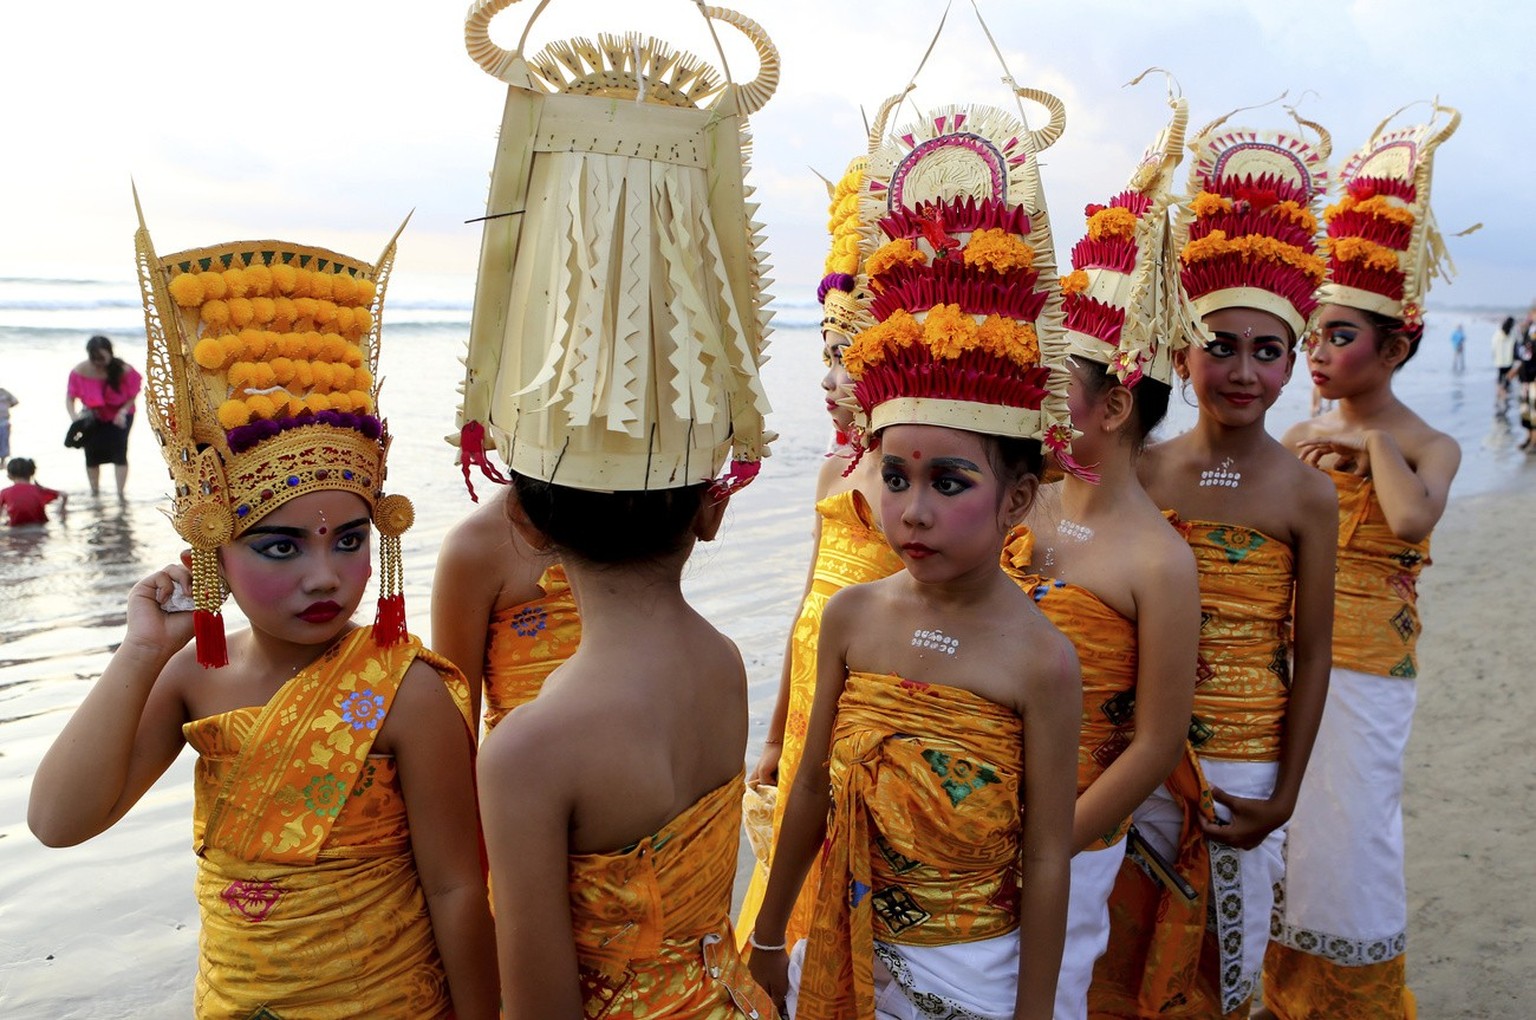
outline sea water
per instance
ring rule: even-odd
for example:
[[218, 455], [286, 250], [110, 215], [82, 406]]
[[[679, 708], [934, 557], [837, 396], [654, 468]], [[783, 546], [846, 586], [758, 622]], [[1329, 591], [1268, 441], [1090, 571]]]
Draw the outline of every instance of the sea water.
[[[187, 1014], [198, 917], [192, 895], [191, 754], [186, 752], [121, 823], [83, 846], [58, 851], [40, 847], [25, 827], [26, 796], [37, 762], [123, 638], [126, 593], [138, 578], [176, 559], [182, 547], [164, 513], [170, 484], [141, 403], [130, 441], [127, 499], [119, 504], [105, 468], [102, 498], [89, 497], [81, 452], [63, 448], [65, 379], [95, 332], [111, 337], [118, 355], [143, 371], [145, 342], [140, 298], [133, 280], [0, 280], [0, 385], [22, 400], [12, 412], [12, 453], [38, 461], [38, 482], [69, 493], [69, 507], [46, 526], [0, 529], [0, 1014], [10, 1017], [131, 1017]], [[821, 383], [819, 310], [811, 301], [780, 301], [763, 380], [774, 409], [769, 425], [779, 435], [758, 479], [734, 497], [719, 541], [699, 546], [686, 571], [684, 588], [699, 610], [738, 643], [749, 670], [752, 722], [748, 761], [756, 760], [776, 693], [786, 635], [803, 586], [810, 549], [815, 478], [830, 437]], [[428, 605], [437, 549], [447, 529], [473, 507], [447, 436], [453, 429], [473, 282], [464, 278], [394, 278], [385, 304], [380, 401], [394, 436], [387, 489], [413, 498], [417, 523], [403, 538], [408, 616], [412, 630], [430, 642]], [[1462, 496], [1498, 487], [1511, 473], [1533, 470], [1512, 441], [1510, 418], [1492, 414], [1493, 374], [1487, 338], [1502, 314], [1432, 312], [1422, 350], [1395, 384], [1398, 393], [1433, 424], [1461, 441], [1465, 459], [1454, 492]], [[1311, 386], [1302, 363], [1267, 420], [1275, 435], [1308, 413]], [[1162, 434], [1175, 434], [1194, 421], [1194, 408], [1175, 390]], [[1466, 373], [1451, 374], [1449, 332], [1460, 321], [1468, 332]], [[229, 629], [243, 624], [232, 600], [225, 609]], [[371, 617], [372, 591], [358, 613], [362, 623]]]

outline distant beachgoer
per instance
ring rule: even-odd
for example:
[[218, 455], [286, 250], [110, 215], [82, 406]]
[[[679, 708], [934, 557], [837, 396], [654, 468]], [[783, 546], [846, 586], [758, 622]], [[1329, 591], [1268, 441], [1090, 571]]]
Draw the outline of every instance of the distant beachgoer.
[[8, 525], [15, 526], [48, 522], [45, 504], [59, 499], [59, 510], [63, 512], [67, 502], [67, 495], [36, 484], [34, 480], [36, 465], [30, 458], [17, 457], [6, 466], [7, 475], [12, 484], [0, 490], [0, 509], [5, 515]]
[[1491, 339], [1493, 361], [1496, 367], [1495, 394], [1495, 414], [1500, 417], [1507, 409], [1510, 391], [1510, 384], [1516, 359], [1515, 352], [1517, 338], [1515, 330], [1515, 317], [1507, 316], [1502, 323], [1494, 332]]
[[1453, 348], [1452, 372], [1461, 374], [1465, 369], [1465, 351], [1464, 353], [1466, 334], [1462, 324], [1459, 322], [1449, 338]]
[[1516, 365], [1513, 370], [1519, 383], [1519, 390], [1521, 421], [1526, 430], [1526, 435], [1519, 445], [1521, 449], [1531, 449], [1536, 437], [1536, 317], [1528, 317], [1519, 332], [1515, 348]]
[[88, 479], [92, 496], [99, 495], [99, 469], [102, 464], [114, 464], [117, 495], [122, 501], [128, 471], [127, 444], [134, 417], [134, 404], [142, 384], [140, 373], [114, 354], [111, 341], [105, 336], [97, 335], [90, 338], [86, 345], [88, 357], [71, 371], [66, 396], [66, 409], [72, 419], [88, 413], [94, 415], [97, 424], [86, 433], [84, 447]]
[[10, 455], [10, 409], [19, 404], [19, 400], [7, 390], [0, 388], [0, 469], [5, 466]]

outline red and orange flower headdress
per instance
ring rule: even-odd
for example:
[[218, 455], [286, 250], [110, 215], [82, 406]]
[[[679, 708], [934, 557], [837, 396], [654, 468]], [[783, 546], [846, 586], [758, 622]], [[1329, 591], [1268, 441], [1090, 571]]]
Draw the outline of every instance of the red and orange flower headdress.
[[1183, 287], [1200, 317], [1223, 308], [1251, 307], [1277, 315], [1299, 340], [1317, 303], [1315, 294], [1324, 277], [1324, 262], [1318, 251], [1316, 205], [1326, 186], [1330, 138], [1320, 126], [1296, 117], [1297, 125], [1316, 132], [1319, 141], [1309, 142], [1298, 133], [1257, 131], [1245, 128], [1220, 129], [1231, 114], [1206, 125], [1189, 145], [1195, 157], [1190, 177], [1190, 196], [1182, 203], [1175, 227]]
[[[1432, 164], [1435, 150], [1455, 132], [1461, 117], [1457, 110], [1434, 104], [1431, 122], [1386, 133], [1386, 127], [1401, 109], [1379, 123], [1366, 144], [1346, 161], [1340, 173], [1340, 200], [1325, 211], [1328, 278], [1319, 295], [1320, 300], [1374, 312], [1399, 320], [1415, 334], [1422, 329], [1423, 298], [1433, 277], [1450, 275], [1453, 268], [1429, 206]], [[1435, 125], [1434, 116], [1448, 114], [1446, 121]]]
[[1060, 135], [1065, 123], [1065, 109], [1056, 97], [1035, 89], [1017, 89], [1018, 95], [1044, 105], [1052, 116], [1046, 127], [1033, 131], [1008, 111], [982, 105], [943, 107], [900, 130], [869, 159], [861, 201], [863, 266], [876, 325], [861, 332], [844, 354], [867, 433], [898, 423], [933, 424], [990, 434], [1039, 440], [1071, 470], [1070, 443], [1073, 436], [1066, 407], [1060, 295], [1055, 285], [1054, 251], [1037, 158]]
[[1174, 115], [1140, 159], [1127, 188], [1102, 205], [1087, 206], [1087, 233], [1071, 250], [1073, 272], [1061, 279], [1067, 347], [1070, 353], [1105, 365], [1126, 385], [1132, 386], [1144, 375], [1167, 385], [1172, 379], [1172, 351], [1187, 345], [1191, 336], [1190, 313], [1178, 279], [1169, 218], [1174, 173], [1181, 159], [1188, 113], [1185, 98], [1169, 96]]

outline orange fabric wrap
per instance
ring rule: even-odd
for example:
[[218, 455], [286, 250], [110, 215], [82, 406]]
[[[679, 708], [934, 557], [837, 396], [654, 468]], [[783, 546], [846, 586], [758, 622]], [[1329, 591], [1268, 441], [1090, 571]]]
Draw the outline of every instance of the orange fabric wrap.
[[1181, 528], [1196, 558], [1202, 613], [1191, 741], [1201, 757], [1242, 761], [1278, 761], [1290, 679], [1290, 629], [1295, 580], [1295, 556], [1290, 546], [1253, 529], [1216, 522], [1189, 521]]
[[514, 709], [535, 698], [550, 673], [572, 655], [579, 644], [581, 629], [576, 605], [562, 566], [550, 565], [538, 582], [544, 594], [537, 599], [496, 612], [489, 620], [483, 672], [485, 725], [488, 732]]
[[1376, 496], [1372, 480], [1343, 472], [1329, 471], [1338, 490], [1340, 521], [1333, 638], [1333, 665], [1373, 675], [1412, 678], [1417, 677], [1416, 644], [1422, 628], [1417, 607], [1417, 580], [1423, 568], [1431, 564], [1429, 537], [1413, 544], [1394, 536]]
[[393, 758], [369, 753], [405, 672], [418, 657], [437, 670], [465, 716], [465, 740], [469, 739], [467, 686], [452, 664], [421, 648], [419, 641], [379, 649], [367, 627], [350, 632], [280, 689], [266, 706], [239, 709], [184, 724], [184, 736], [200, 755], [195, 771], [194, 837], [199, 859], [196, 889], [202, 916], [199, 969], [194, 996], [198, 1016], [250, 1015], [264, 1005], [278, 1016], [419, 1018], [450, 1016], [451, 1002], [412, 854], [406, 810]]
[[[1135, 623], [1112, 609], [1087, 589], [1029, 571], [1034, 537], [1022, 525], [1011, 534], [1003, 554], [1003, 568], [1034, 600], [1048, 619], [1072, 642], [1079, 658], [1083, 685], [1083, 710], [1078, 757], [1077, 790], [1079, 797], [1119, 757], [1134, 736], [1134, 697], [1137, 674], [1137, 636]], [[1090, 849], [1110, 847], [1122, 840], [1131, 820], [1128, 816]]]
[[729, 917], [739, 841], [742, 776], [738, 776], [692, 804], [657, 833], [618, 853], [571, 855], [569, 873], [571, 909], [587, 1017], [628, 1018], [682, 1016], [713, 1020], [742, 1016], [774, 1016], [769, 998], [753, 981], [732, 941]]
[[904, 680], [894, 676], [851, 673], [839, 702], [829, 763], [833, 800], [816, 902], [817, 925], [810, 933], [797, 1006], [797, 1020], [873, 1017], [873, 940], [913, 945], [944, 945], [994, 938], [1017, 929], [1022, 722], [1014, 712], [962, 689]]
[[1321, 957], [1272, 942], [1267, 951], [1265, 963], [1265, 1004], [1279, 1020], [1308, 1020], [1325, 1017], [1329, 1020], [1413, 1020], [1416, 1010], [1413, 997], [1406, 987], [1405, 956], [1400, 954], [1390, 960], [1359, 967], [1337, 965]]

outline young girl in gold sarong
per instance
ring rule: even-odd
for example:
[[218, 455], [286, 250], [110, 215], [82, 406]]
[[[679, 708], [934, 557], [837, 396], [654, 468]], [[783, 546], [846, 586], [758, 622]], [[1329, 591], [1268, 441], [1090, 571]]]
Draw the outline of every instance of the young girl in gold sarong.
[[1428, 207], [1433, 151], [1455, 131], [1460, 114], [1436, 105], [1447, 120], [1386, 132], [1390, 117], [1343, 167], [1340, 202], [1328, 209], [1329, 275], [1307, 357], [1313, 381], [1338, 408], [1292, 428], [1283, 440], [1305, 463], [1322, 470], [1339, 492], [1339, 548], [1331, 682], [1308, 781], [1302, 784], [1287, 843], [1285, 897], [1276, 909], [1276, 933], [1264, 970], [1264, 1002], [1283, 1020], [1398, 1020], [1415, 1012], [1404, 974], [1407, 912], [1401, 806], [1404, 755], [1416, 694], [1417, 576], [1429, 562], [1429, 535], [1443, 513], [1461, 455], [1456, 440], [1430, 426], [1392, 394], [1392, 376], [1416, 351], [1423, 329], [1421, 302], [1443, 248]]
[[[1040, 278], [1054, 279], [1048, 220], [1021, 208], [1019, 195], [1040, 195], [1035, 156], [1055, 134], [1028, 131], [1011, 113], [977, 106], [935, 110], [871, 156], [862, 194], [865, 262], [879, 324], [864, 330], [843, 355], [855, 385], [863, 433], [879, 441], [865, 454], [881, 464], [881, 527], [907, 570], [833, 594], [822, 617], [811, 720], [751, 942], [753, 971], [775, 999], [803, 1020], [925, 1013], [996, 1018], [1050, 1016], [1065, 921], [1080, 690], [1073, 649], [1000, 568], [1004, 537], [1026, 512], [1039, 482], [1042, 439], [1064, 451], [1072, 433], [1065, 419], [1064, 370], [1042, 362], [1041, 347], [1060, 353], [1059, 307]], [[821, 870], [809, 936], [788, 952], [786, 928], [803, 879], [819, 851]], [[977, 159], [988, 172], [946, 173]]]
[[698, 615], [683, 596], [680, 576], [696, 540], [713, 538], [731, 490], [754, 476], [769, 441], [759, 367], [768, 315], [744, 180], [744, 118], [770, 97], [777, 79], [777, 53], [759, 26], [731, 11], [709, 7], [703, 16], [744, 30], [760, 54], [759, 79], [741, 84], [659, 40], [631, 34], [560, 43], [530, 57], [501, 50], [488, 37], [488, 21], [511, 0], [489, 0], [471, 9], [465, 35], [474, 59], [508, 88], [492, 181], [468, 356], [461, 438], [468, 462], [493, 447], [510, 469], [516, 491], [506, 502], [522, 541], [562, 562], [581, 621], [580, 646], [544, 681], [538, 696], [503, 719], [483, 742], [478, 775], [491, 873], [505, 1017], [543, 1020], [768, 1017], [772, 1007], [738, 956], [729, 915], [737, 865], [748, 719], [745, 668], [733, 643]]
[[1063, 279], [1065, 322], [1071, 356], [1069, 398], [1074, 429], [1073, 458], [1094, 468], [1095, 483], [1067, 474], [1047, 514], [1037, 513], [1009, 539], [1004, 567], [1033, 597], [1045, 616], [1073, 642], [1082, 667], [1083, 692], [1068, 929], [1056, 996], [1055, 1020], [1083, 1020], [1095, 960], [1104, 952], [1109, 934], [1108, 900], [1121, 864], [1131, 814], [1173, 770], [1183, 751], [1191, 707], [1200, 606], [1195, 564], [1189, 548], [1142, 489], [1135, 470], [1147, 436], [1162, 418], [1169, 399], [1173, 349], [1187, 344], [1167, 222], [1171, 177], [1179, 162], [1187, 114], [1184, 99], [1176, 99], [1172, 121], [1139, 163], [1128, 188], [1103, 205], [1089, 206], [1088, 233], [1072, 250], [1074, 272]]
[[[1117, 924], [1090, 996], [1090, 1016], [1245, 1016], [1267, 943], [1272, 886], [1281, 872], [1280, 843], [1307, 763], [1326, 691], [1335, 529], [1333, 492], [1298, 468], [1265, 429], [1265, 414], [1289, 378], [1323, 265], [1315, 252], [1313, 204], [1319, 192], [1326, 152], [1289, 133], [1265, 136], [1243, 129], [1220, 129], [1225, 117], [1201, 130], [1194, 142], [1189, 206], [1180, 210], [1180, 272], [1185, 291], [1204, 320], [1197, 342], [1175, 356], [1178, 373], [1196, 395], [1200, 413], [1193, 429], [1146, 451], [1140, 475], [1155, 504], [1174, 514], [1194, 553], [1199, 572], [1201, 624], [1190, 741], [1215, 804], [1213, 818], [1195, 801], [1161, 788], [1135, 814], [1135, 827], [1162, 856], [1196, 870], [1183, 876], [1197, 891], [1191, 923], [1182, 931], [1170, 925]], [[1208, 899], [1213, 923], [1202, 939]]]
[[[376, 364], [380, 311], [394, 243], [375, 267], [319, 249], [264, 240], [157, 257], [141, 224], [137, 242], [149, 333], [149, 413], [175, 482], [174, 523], [192, 548], [186, 562], [140, 580], [128, 597], [126, 638], [38, 768], [28, 811], [31, 828], [48, 845], [73, 845], [110, 827], [139, 800], [187, 743], [197, 748], [194, 829], [202, 926], [194, 1007], [204, 1017], [495, 1017], [497, 997], [473, 783], [467, 692], [459, 673], [404, 632], [398, 537], [414, 516], [408, 501], [381, 493], [386, 445], [369, 366]], [[379, 623], [364, 628], [350, 622], [372, 571], [370, 526], [384, 535]], [[225, 640], [219, 609], [228, 588], [251, 624]]]

